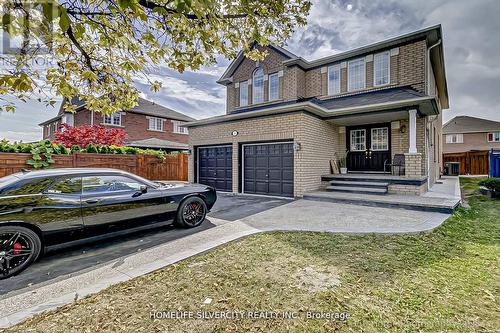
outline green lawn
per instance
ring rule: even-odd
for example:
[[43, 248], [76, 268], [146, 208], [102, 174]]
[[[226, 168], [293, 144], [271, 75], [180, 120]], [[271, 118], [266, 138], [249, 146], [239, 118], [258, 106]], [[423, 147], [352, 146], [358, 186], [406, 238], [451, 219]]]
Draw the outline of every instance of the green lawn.
[[[139, 278], [112, 287], [53, 312], [37, 316], [9, 330], [13, 332], [100, 332], [104, 331], [157, 332], [246, 332], [251, 331], [290, 332], [313, 332], [338, 330], [344, 332], [494, 332], [500, 327], [499, 313], [500, 279], [499, 259], [500, 200], [492, 200], [476, 193], [478, 179], [462, 179], [465, 191], [471, 209], [458, 209], [446, 223], [432, 233], [404, 236], [347, 236], [324, 233], [278, 232], [253, 236]], [[184, 320], [150, 319], [150, 311], [290, 311], [298, 313], [298, 319]], [[349, 312], [348, 320], [314, 320], [305, 318], [307, 311]], [[212, 304], [202, 304], [206, 298], [213, 298]]]

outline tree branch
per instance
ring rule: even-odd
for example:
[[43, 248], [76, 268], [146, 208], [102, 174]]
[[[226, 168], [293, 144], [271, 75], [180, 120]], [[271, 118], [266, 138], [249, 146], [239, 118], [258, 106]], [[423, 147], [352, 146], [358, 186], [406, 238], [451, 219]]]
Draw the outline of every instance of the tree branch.
[[91, 58], [89, 54], [85, 51], [79, 42], [78, 42], [73, 33], [71, 26], [70, 26], [66, 32], [69, 38], [72, 42], [77, 48], [85, 59], [85, 62], [87, 66], [91, 71], [96, 71], [93, 67]]
[[[168, 13], [175, 14], [180, 14], [186, 17], [186, 18], [194, 20], [206, 18], [206, 16], [204, 16], [200, 17], [194, 14], [185, 13], [179, 12], [176, 10], [161, 4], [155, 3], [154, 1], [146, 0], [139, 0], [139, 4], [144, 7], [150, 9], [161, 8], [168, 12]], [[248, 14], [230, 14], [226, 15], [222, 15], [223, 18], [232, 19], [240, 18], [244, 18], [248, 16]]]

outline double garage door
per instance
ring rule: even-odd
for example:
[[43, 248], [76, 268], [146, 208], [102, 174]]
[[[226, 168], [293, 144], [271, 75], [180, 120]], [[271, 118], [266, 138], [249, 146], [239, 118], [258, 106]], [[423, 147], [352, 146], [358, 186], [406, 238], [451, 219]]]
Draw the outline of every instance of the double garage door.
[[[242, 159], [242, 192], [245, 193], [293, 197], [293, 143], [289, 142], [286, 143], [252, 144], [243, 145], [241, 157]], [[216, 147], [199, 148], [199, 160], [198, 164], [199, 172], [199, 181], [200, 183], [212, 186], [219, 190], [226, 191], [231, 191], [232, 187], [232, 146], [220, 146]]]

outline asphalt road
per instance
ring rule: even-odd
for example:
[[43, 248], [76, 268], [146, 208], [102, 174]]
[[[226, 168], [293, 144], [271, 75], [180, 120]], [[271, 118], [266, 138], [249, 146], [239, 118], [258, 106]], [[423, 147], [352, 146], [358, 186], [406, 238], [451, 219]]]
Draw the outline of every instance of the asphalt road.
[[82, 270], [88, 270], [95, 266], [124, 256], [193, 234], [216, 226], [209, 221], [210, 217], [230, 221], [246, 217], [290, 202], [290, 200], [274, 198], [268, 198], [252, 196], [235, 196], [231, 194], [218, 194], [218, 199], [204, 223], [197, 228], [189, 229], [176, 228], [172, 226], [164, 226], [106, 240], [51, 252], [44, 256], [20, 274], [5, 280], [0, 280], [0, 299], [19, 290], [39, 283], [50, 283], [51, 279], [64, 277]]

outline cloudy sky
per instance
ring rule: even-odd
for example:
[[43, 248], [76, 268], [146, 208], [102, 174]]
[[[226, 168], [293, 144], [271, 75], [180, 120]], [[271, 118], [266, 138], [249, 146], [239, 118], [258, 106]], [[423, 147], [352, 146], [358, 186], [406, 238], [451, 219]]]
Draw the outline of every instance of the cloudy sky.
[[[397, 35], [440, 23], [443, 27], [446, 66], [451, 109], [444, 111], [445, 121], [457, 115], [469, 115], [500, 120], [500, 0], [396, 0], [315, 0], [306, 27], [300, 28], [289, 41], [286, 47], [294, 53], [310, 60], [382, 40]], [[151, 93], [144, 82], [137, 81], [137, 86], [143, 93], [144, 97], [197, 118], [202, 118], [225, 113], [225, 90], [215, 83], [230, 61], [221, 59], [217, 65], [198, 72], [187, 72], [180, 74], [165, 68], [160, 68], [154, 73], [154, 79], [163, 80], [163, 87], [159, 93]], [[41, 131], [37, 124], [55, 115], [58, 107], [49, 109], [35, 101], [17, 103], [16, 113], [0, 113], [0, 138], [29, 141], [41, 139]]]

